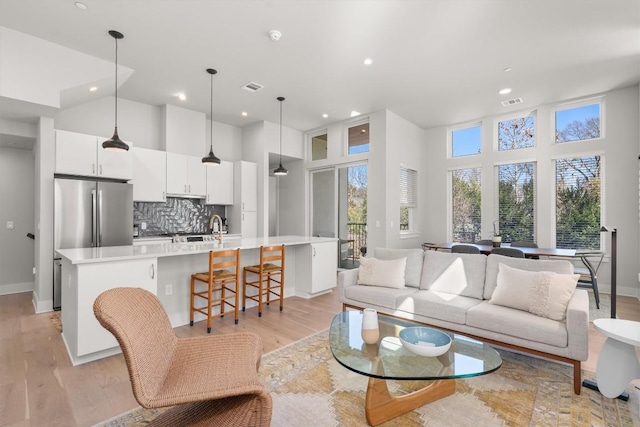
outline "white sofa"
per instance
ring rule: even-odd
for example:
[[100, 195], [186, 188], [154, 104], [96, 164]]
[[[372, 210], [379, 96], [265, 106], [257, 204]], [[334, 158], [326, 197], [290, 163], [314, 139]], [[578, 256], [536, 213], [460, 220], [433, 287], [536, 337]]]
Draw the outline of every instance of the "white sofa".
[[502, 270], [501, 290], [505, 289], [508, 267], [529, 271], [562, 273], [562, 277], [573, 272], [573, 266], [569, 261], [519, 259], [495, 255], [457, 254], [416, 249], [398, 249], [376, 248], [373, 257], [379, 260], [398, 260], [406, 257], [403, 286], [393, 288], [380, 285], [358, 284], [358, 269], [340, 271], [338, 275], [339, 297], [344, 309], [374, 308], [380, 312], [472, 336], [493, 344], [572, 364], [574, 369], [574, 392], [580, 395], [581, 381], [581, 362], [588, 359], [588, 338], [589, 304], [587, 291], [580, 289], [571, 289], [566, 297], [568, 301], [562, 320], [553, 320], [524, 310], [496, 304], [498, 297], [494, 295], [494, 302], [490, 302]]

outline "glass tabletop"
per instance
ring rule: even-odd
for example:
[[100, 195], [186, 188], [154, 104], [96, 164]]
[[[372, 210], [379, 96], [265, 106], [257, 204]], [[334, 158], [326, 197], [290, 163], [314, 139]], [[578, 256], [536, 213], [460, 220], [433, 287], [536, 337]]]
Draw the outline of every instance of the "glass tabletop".
[[499, 353], [488, 344], [459, 334], [447, 333], [453, 340], [450, 349], [441, 356], [431, 357], [417, 355], [405, 348], [398, 337], [399, 332], [406, 327], [425, 326], [415, 322], [378, 314], [380, 337], [376, 344], [365, 344], [361, 336], [362, 312], [350, 310], [337, 314], [332, 321], [329, 334], [330, 347], [334, 357], [343, 366], [357, 373], [374, 378], [404, 380], [430, 380], [464, 378], [490, 373], [498, 369], [502, 363]]

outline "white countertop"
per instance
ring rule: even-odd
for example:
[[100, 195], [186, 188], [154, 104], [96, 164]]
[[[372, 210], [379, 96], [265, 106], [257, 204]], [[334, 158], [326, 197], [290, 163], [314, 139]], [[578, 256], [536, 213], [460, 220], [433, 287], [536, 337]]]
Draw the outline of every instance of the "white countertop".
[[275, 237], [234, 239], [228, 242], [223, 241], [222, 247], [215, 242], [163, 243], [159, 243], [93, 248], [60, 249], [56, 252], [62, 257], [74, 264], [83, 264], [137, 259], [187, 255], [205, 253], [210, 251], [240, 248], [241, 250], [248, 249], [253, 249], [268, 245], [296, 245], [326, 242], [337, 242], [338, 238], [332, 238], [301, 236], [273, 236]]

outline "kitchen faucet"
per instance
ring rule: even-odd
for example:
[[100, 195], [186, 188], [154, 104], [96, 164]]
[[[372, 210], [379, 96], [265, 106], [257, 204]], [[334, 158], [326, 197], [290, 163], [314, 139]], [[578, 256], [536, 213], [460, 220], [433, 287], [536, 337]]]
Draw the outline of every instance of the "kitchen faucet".
[[[214, 237], [221, 245], [222, 243], [222, 220], [220, 216], [216, 214], [212, 214], [210, 218], [209, 224], [209, 228], [211, 231], [211, 233], [215, 235]], [[217, 234], [216, 236], [216, 232], [213, 227], [216, 219], [218, 220], [218, 227]]]

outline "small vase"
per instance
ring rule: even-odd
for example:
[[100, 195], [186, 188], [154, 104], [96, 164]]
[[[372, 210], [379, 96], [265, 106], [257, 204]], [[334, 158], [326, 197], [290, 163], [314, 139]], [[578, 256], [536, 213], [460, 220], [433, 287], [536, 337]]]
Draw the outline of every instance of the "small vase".
[[378, 342], [379, 336], [379, 330], [377, 310], [368, 308], [363, 310], [362, 327], [362, 337], [363, 341], [367, 344], [374, 344]]

